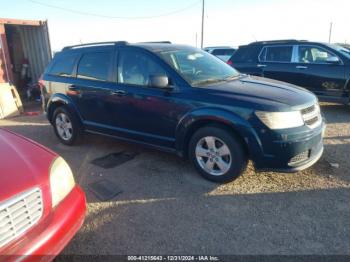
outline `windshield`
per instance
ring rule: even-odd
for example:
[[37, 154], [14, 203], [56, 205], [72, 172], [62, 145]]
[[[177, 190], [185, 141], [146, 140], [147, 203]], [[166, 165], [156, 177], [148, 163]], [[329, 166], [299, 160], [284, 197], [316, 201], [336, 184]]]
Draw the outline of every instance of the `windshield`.
[[350, 50], [346, 48], [339, 45], [333, 44], [332, 43], [331, 47], [340, 52], [348, 58], [350, 59]]
[[231, 80], [239, 76], [239, 72], [222, 61], [210, 54], [201, 50], [193, 48], [186, 49], [165, 51], [162, 51], [158, 53], [162, 58], [180, 74], [191, 86], [195, 87]]

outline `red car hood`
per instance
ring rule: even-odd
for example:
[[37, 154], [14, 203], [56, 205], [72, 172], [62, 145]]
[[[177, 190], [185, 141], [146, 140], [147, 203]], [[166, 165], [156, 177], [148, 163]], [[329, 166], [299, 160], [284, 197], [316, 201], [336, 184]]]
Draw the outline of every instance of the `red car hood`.
[[42, 187], [48, 185], [50, 165], [57, 155], [44, 147], [28, 139], [5, 130], [0, 129], [0, 183], [1, 187], [0, 194], [0, 202], [14, 196], [15, 195], [34, 187]]

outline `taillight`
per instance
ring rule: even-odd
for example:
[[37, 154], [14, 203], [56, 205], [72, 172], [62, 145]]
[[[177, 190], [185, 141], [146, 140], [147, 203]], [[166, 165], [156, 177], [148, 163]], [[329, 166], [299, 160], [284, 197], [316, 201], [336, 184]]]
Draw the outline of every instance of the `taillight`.
[[43, 75], [41, 75], [38, 81], [38, 83], [40, 90], [44, 89], [45, 85], [43, 78]]
[[233, 65], [233, 62], [230, 60], [229, 61], [228, 59], [227, 64], [231, 66]]

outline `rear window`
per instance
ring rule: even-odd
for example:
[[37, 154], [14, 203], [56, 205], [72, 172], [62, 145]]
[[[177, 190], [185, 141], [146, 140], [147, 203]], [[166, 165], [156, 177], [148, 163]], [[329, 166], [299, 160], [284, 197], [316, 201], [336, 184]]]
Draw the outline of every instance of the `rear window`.
[[259, 58], [261, 62], [291, 62], [293, 50], [293, 46], [267, 46], [269, 47], [264, 47], [261, 54], [260, 54]]
[[215, 49], [212, 53], [212, 54], [217, 56], [219, 55], [226, 56], [231, 55], [233, 54], [235, 50], [233, 49]]
[[71, 55], [62, 55], [57, 57], [54, 61], [49, 73], [51, 75], [59, 76], [64, 77], [71, 77], [73, 73], [73, 71], [77, 58], [78, 55], [77, 54]]
[[112, 60], [112, 53], [110, 52], [96, 52], [94, 53], [88, 53], [84, 54], [79, 63], [77, 73], [77, 78], [102, 81], [108, 81], [109, 69], [110, 71]]
[[258, 54], [261, 49], [261, 46], [240, 46], [238, 50], [234, 52], [234, 53], [230, 60], [234, 63], [238, 62], [239, 63], [247, 63], [256, 62], [257, 60]]

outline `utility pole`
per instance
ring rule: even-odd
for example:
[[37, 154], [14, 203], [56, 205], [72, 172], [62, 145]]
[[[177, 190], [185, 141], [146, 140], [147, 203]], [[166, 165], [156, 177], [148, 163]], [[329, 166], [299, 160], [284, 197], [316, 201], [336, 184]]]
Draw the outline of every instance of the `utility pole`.
[[332, 21], [330, 24], [329, 37], [329, 43], [331, 43], [332, 27], [333, 25]]
[[202, 20], [201, 35], [201, 47], [203, 50], [203, 46], [204, 32], [204, 20], [205, 4], [205, 0], [202, 0]]

